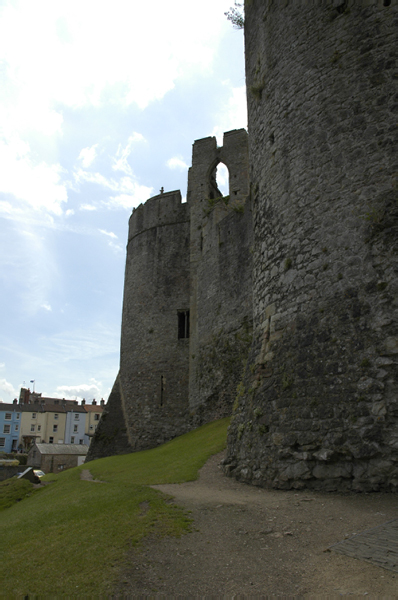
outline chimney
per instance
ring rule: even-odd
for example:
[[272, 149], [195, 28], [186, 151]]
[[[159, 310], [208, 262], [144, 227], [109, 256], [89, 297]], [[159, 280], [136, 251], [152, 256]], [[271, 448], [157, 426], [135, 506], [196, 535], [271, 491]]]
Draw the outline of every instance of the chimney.
[[81, 400], [81, 405], [83, 405], [83, 407], [86, 403], [85, 399], [83, 398], [82, 402]]
[[95, 399], [93, 399], [92, 404], [92, 405], [96, 405], [97, 403]]
[[15, 405], [18, 403], [17, 399], [14, 399], [13, 402], [14, 406]]
[[105, 403], [104, 399], [102, 398], [100, 402], [101, 407], [104, 407]]

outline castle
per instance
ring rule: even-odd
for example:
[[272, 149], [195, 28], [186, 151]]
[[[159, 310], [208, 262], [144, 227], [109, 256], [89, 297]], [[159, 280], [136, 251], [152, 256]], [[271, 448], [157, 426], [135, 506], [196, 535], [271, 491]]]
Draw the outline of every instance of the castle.
[[[396, 490], [398, 485], [398, 260], [397, 253], [398, 207], [397, 119], [398, 107], [398, 13], [396, 0], [305, 2], [254, 0], [245, 2], [245, 43], [249, 136], [242, 130], [226, 133], [221, 149], [211, 137], [194, 143], [186, 204], [181, 204], [178, 191], [157, 196], [135, 210], [130, 220], [124, 296], [120, 371], [92, 447], [91, 458], [153, 446], [207, 420], [227, 414], [234, 402], [224, 472], [250, 484], [288, 489], [305, 487], [329, 490]], [[214, 167], [221, 161], [229, 168], [230, 195], [223, 200], [214, 183]]]
[[[182, 204], [180, 191], [162, 192], [134, 210], [130, 218], [125, 276], [122, 324], [120, 370], [92, 446], [89, 458], [120, 452], [139, 450], [156, 446], [205, 422], [231, 414], [237, 386], [242, 376], [251, 341], [252, 319], [252, 226], [248, 176], [248, 136], [246, 130], [235, 130], [224, 134], [223, 147], [217, 147], [216, 139], [211, 137], [196, 141], [193, 146], [192, 166], [189, 171], [187, 201]], [[228, 167], [230, 194], [224, 197], [217, 188], [215, 171], [220, 162]]]

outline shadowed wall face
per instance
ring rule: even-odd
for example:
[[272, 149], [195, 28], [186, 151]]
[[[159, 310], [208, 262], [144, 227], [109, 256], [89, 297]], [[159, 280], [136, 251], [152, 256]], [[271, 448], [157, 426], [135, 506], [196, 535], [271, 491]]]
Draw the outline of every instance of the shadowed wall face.
[[253, 0], [247, 3], [245, 28], [250, 160], [254, 229], [254, 268], [253, 272], [254, 342], [245, 377], [239, 392], [229, 437], [226, 471], [247, 482], [283, 488], [302, 487], [363, 490], [396, 489], [398, 484], [398, 417], [397, 228], [398, 224], [397, 147], [398, 16], [396, 3], [374, 3], [366, 8], [347, 1], [336, 7]]
[[[225, 133], [223, 146], [218, 149], [215, 137], [195, 141], [188, 185], [188, 202], [182, 205], [180, 191], [159, 194], [134, 210], [130, 219], [125, 276], [121, 346], [120, 371], [90, 448], [88, 459], [154, 447], [206, 422], [230, 415], [237, 385], [242, 375], [251, 340], [252, 312], [251, 254], [252, 226], [248, 179], [248, 137], [245, 129]], [[230, 193], [227, 197], [215, 197], [219, 192], [214, 183], [214, 170], [220, 161], [229, 167]]]
[[184, 335], [181, 331], [182, 314], [189, 319], [189, 219], [188, 206], [181, 203], [180, 192], [170, 192], [150, 199], [147, 203], [134, 211], [130, 221], [125, 278], [121, 346], [120, 379], [125, 401], [125, 416], [133, 449], [158, 445], [185, 430], [185, 418], [188, 402], [188, 323], [184, 327]]

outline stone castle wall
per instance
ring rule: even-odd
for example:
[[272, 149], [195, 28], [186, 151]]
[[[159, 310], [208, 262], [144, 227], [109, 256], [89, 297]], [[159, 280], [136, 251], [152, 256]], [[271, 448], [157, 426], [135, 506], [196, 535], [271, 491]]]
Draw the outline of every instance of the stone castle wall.
[[187, 205], [181, 203], [180, 191], [158, 195], [136, 209], [130, 219], [125, 276], [122, 324], [120, 370], [120, 381], [125, 400], [125, 412], [128, 431], [133, 449], [157, 445], [185, 431], [185, 415], [187, 408], [188, 378], [188, 339], [178, 337], [178, 310], [189, 310], [189, 215]]
[[253, 272], [254, 340], [244, 379], [240, 387], [228, 439], [227, 473], [252, 484], [282, 488], [307, 487], [334, 490], [396, 490], [398, 485], [398, 279], [398, 164], [397, 160], [398, 68], [398, 14], [396, 2], [361, 3], [349, 2], [308, 3], [247, 1], [245, 27], [250, 159], [254, 231], [254, 267]]
[[[215, 138], [207, 138], [194, 142], [193, 157], [188, 179], [188, 199], [191, 209], [191, 242], [190, 265], [191, 278], [190, 299], [191, 313], [189, 402], [192, 411], [206, 403], [218, 409], [214, 416], [225, 416], [230, 414], [236, 388], [242, 373], [242, 361], [246, 359], [250, 345], [252, 321], [251, 267], [252, 225], [248, 178], [248, 138], [246, 130], [235, 130], [224, 135], [223, 146], [218, 149]], [[214, 186], [213, 172], [221, 161], [229, 170], [229, 198], [222, 198], [220, 193]]]
[[[214, 137], [195, 142], [186, 203], [181, 203], [180, 191], [159, 194], [135, 209], [130, 219], [125, 276], [122, 325], [120, 371], [89, 450], [88, 460], [102, 456], [154, 447], [203, 423], [231, 414], [237, 384], [242, 376], [244, 362], [250, 349], [252, 312], [251, 289], [251, 260], [252, 230], [248, 180], [248, 143], [245, 129], [226, 133], [223, 146], [219, 149]], [[223, 199], [217, 188], [214, 172], [220, 160], [228, 166], [230, 175], [230, 196]]]

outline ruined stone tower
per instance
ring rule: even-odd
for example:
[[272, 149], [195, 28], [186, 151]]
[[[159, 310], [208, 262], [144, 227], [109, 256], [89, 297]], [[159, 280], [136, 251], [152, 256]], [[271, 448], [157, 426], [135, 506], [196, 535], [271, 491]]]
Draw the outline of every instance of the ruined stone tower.
[[[252, 229], [248, 177], [248, 143], [245, 129], [225, 133], [222, 147], [217, 147], [216, 139], [211, 137], [196, 141], [193, 146], [192, 166], [189, 171], [187, 202], [182, 204], [180, 191], [164, 193], [150, 199], [133, 211], [129, 223], [122, 320], [120, 370], [90, 448], [89, 459], [107, 455], [154, 447], [202, 423], [231, 414], [237, 384], [241, 378], [251, 339], [252, 305], [251, 257]], [[220, 162], [228, 167], [230, 194], [224, 198], [216, 185], [215, 171]]]
[[229, 433], [225, 471], [241, 480], [258, 485], [282, 488], [307, 487], [334, 490], [396, 490], [398, 485], [398, 259], [397, 255], [398, 205], [397, 117], [398, 113], [398, 12], [395, 0], [372, 2], [306, 2], [249, 0], [245, 10], [246, 69], [249, 119], [249, 153], [254, 229], [253, 305], [254, 309], [253, 344]]

